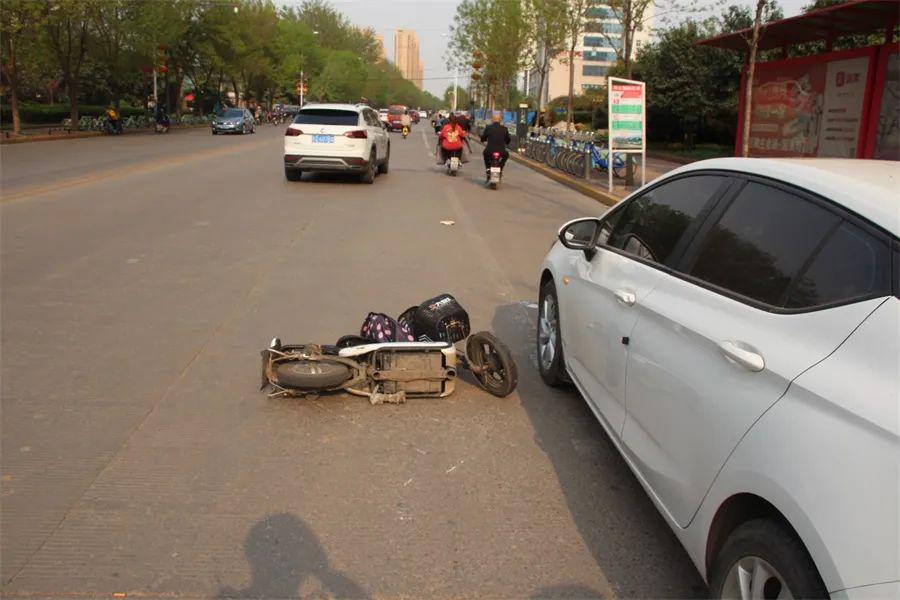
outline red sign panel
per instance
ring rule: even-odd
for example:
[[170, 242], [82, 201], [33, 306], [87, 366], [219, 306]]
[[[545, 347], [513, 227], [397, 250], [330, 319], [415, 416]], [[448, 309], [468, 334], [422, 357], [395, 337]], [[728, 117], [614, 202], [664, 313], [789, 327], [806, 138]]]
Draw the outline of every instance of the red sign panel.
[[873, 75], [876, 49], [866, 48], [857, 50], [758, 64], [754, 78], [749, 148], [751, 156], [862, 157], [865, 139], [866, 120]]

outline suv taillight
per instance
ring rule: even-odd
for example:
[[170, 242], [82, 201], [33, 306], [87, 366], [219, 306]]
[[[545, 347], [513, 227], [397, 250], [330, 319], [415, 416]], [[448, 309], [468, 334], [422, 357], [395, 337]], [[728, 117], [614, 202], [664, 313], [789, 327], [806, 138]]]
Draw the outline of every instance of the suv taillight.
[[349, 138], [360, 139], [366, 139], [368, 136], [366, 130], [354, 130], [343, 133], [345, 134], [343, 135]]
[[294, 129], [289, 127], [285, 132], [285, 136], [299, 136], [303, 134], [303, 132], [302, 131], [298, 129]]

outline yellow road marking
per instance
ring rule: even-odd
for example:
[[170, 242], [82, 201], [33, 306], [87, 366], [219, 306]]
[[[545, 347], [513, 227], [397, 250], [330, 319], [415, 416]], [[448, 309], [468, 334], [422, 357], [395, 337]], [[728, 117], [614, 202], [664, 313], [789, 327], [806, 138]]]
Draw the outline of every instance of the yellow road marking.
[[47, 185], [33, 187], [9, 194], [0, 193], [0, 205], [15, 201], [42, 195], [65, 189], [87, 185], [106, 180], [122, 178], [129, 176], [149, 173], [172, 166], [177, 166], [256, 148], [272, 142], [268, 140], [260, 140], [236, 146], [232, 146], [161, 159], [128, 167], [122, 167], [98, 172], [87, 176], [71, 178]]

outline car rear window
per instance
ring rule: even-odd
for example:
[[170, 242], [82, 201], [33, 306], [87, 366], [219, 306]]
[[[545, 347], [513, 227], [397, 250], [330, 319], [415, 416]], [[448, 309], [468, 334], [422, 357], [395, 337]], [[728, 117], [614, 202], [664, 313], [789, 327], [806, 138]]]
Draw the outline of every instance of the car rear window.
[[389, 114], [392, 115], [401, 115], [403, 114], [403, 110], [398, 108], [393, 108], [389, 110]]
[[306, 109], [300, 111], [292, 123], [299, 124], [327, 125], [350, 126], [357, 126], [359, 118], [359, 113], [355, 111], [328, 109]]

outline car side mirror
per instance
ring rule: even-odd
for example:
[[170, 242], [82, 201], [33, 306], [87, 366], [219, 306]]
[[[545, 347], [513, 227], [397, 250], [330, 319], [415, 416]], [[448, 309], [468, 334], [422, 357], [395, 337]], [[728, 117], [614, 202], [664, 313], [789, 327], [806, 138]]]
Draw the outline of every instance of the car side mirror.
[[583, 251], [587, 260], [591, 260], [596, 253], [596, 247], [597, 239], [601, 226], [601, 221], [596, 218], [583, 218], [568, 222], [559, 230], [558, 237], [563, 246], [570, 249]]

